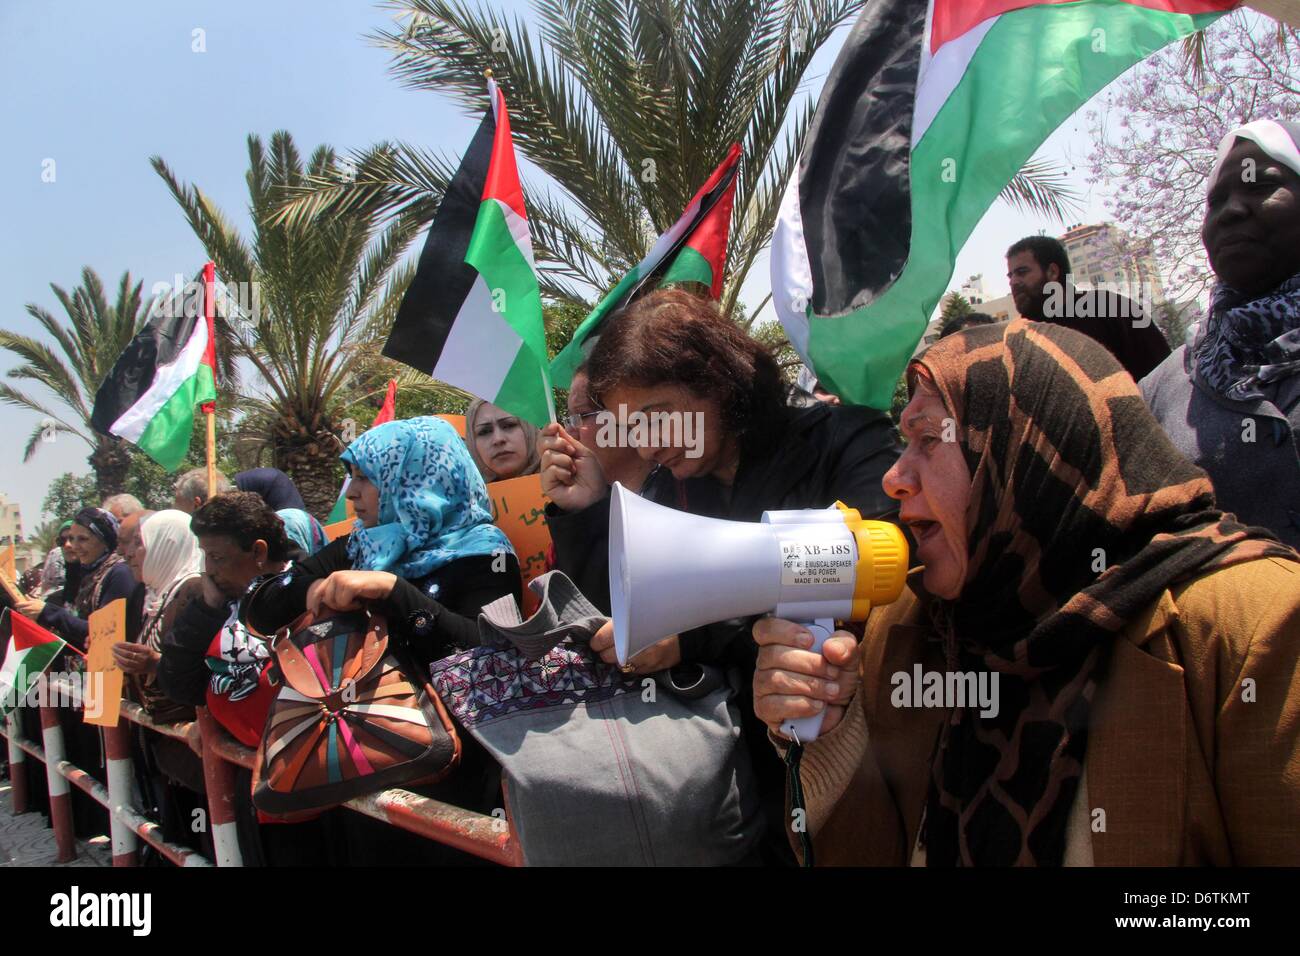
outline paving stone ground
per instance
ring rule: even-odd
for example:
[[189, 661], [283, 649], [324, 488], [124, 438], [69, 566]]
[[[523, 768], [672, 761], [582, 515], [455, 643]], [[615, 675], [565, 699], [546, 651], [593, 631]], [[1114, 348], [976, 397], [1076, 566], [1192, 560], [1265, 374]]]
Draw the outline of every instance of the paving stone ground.
[[57, 863], [53, 830], [46, 826], [46, 818], [38, 812], [30, 812], [16, 816], [12, 813], [12, 801], [9, 780], [0, 781], [0, 867], [58, 866], [79, 867], [106, 867], [111, 865], [111, 847], [108, 837], [97, 837], [88, 842], [78, 842], [76, 859], [69, 863]]

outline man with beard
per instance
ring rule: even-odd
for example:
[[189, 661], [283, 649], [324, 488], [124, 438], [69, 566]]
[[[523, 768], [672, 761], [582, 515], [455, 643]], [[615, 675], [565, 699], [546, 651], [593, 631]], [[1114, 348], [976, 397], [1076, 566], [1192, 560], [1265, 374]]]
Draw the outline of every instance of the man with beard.
[[1029, 236], [1015, 243], [1007, 250], [1008, 279], [1017, 310], [1027, 319], [1061, 325], [1084, 333], [1107, 348], [1137, 382], [1170, 355], [1168, 343], [1150, 316], [1143, 313], [1143, 305], [1112, 291], [1075, 289], [1068, 255], [1060, 240], [1045, 236]]

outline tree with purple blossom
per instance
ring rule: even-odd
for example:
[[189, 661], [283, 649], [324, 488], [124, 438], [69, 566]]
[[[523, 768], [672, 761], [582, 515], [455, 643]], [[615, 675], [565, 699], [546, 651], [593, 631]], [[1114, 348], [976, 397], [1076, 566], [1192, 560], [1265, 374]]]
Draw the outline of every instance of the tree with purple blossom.
[[1255, 13], [1238, 12], [1215, 23], [1197, 45], [1202, 53], [1193, 60], [1188, 49], [1166, 49], [1134, 68], [1107, 91], [1099, 107], [1088, 113], [1094, 147], [1089, 156], [1089, 184], [1101, 186], [1109, 195], [1105, 203], [1117, 224], [1134, 236], [1148, 242], [1165, 278], [1166, 295], [1172, 300], [1187, 302], [1201, 298], [1214, 280], [1199, 236], [1209, 175], [1219, 141], [1233, 128], [1260, 118], [1293, 118], [1300, 114], [1300, 33]]

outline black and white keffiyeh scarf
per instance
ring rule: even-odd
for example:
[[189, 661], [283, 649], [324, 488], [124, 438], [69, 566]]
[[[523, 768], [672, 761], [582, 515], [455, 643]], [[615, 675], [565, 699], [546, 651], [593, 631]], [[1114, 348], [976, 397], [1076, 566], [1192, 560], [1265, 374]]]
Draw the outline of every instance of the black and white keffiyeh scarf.
[[1197, 378], [1215, 393], [1234, 401], [1249, 402], [1264, 398], [1263, 389], [1274, 382], [1300, 372], [1300, 277], [1299, 273], [1265, 296], [1249, 300], [1241, 293], [1223, 284], [1216, 286], [1212, 296], [1211, 314], [1204, 333], [1193, 347]]

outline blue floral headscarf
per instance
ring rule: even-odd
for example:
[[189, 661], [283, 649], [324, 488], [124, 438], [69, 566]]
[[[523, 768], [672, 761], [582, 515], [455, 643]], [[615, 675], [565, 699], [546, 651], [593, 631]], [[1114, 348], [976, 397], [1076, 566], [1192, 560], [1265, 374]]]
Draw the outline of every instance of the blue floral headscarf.
[[407, 579], [418, 579], [460, 557], [515, 552], [505, 534], [492, 523], [490, 504], [484, 483], [457, 431], [447, 422], [430, 416], [384, 423], [365, 432], [340, 455], [345, 464], [353, 465], [379, 489], [379, 523], [367, 529], [357, 520], [346, 548], [355, 569], [388, 571]]

